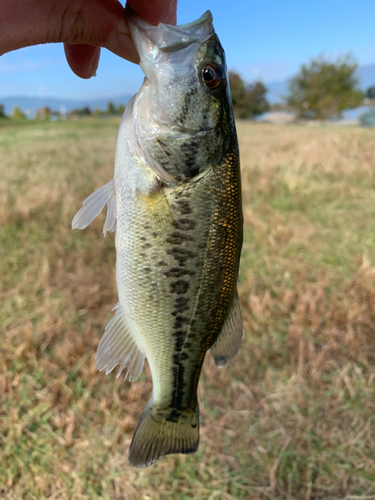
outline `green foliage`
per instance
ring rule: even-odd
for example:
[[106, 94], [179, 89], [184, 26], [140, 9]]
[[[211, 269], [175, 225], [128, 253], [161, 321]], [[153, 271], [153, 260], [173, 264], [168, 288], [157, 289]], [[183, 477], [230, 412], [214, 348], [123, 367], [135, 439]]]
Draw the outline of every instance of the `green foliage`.
[[246, 84], [238, 73], [231, 71], [229, 73], [229, 79], [234, 113], [236, 117], [245, 118], [257, 116], [269, 110], [269, 104], [265, 97], [267, 89], [263, 83], [259, 81], [257, 81], [251, 84]]
[[109, 115], [113, 115], [116, 114], [116, 109], [113, 103], [114, 102], [109, 101], [107, 105], [107, 112]]
[[117, 113], [120, 115], [122, 115], [124, 113], [125, 109], [125, 105], [120, 104], [117, 109]]
[[4, 105], [0, 103], [0, 118], [5, 118], [7, 117], [4, 110]]
[[15, 120], [26, 120], [26, 116], [24, 114], [17, 105], [13, 109], [12, 113], [11, 118]]
[[107, 104], [107, 108], [106, 111], [102, 112], [99, 110], [95, 110], [94, 114], [97, 115], [116, 116], [121, 116], [123, 113], [125, 109], [125, 105], [121, 104], [116, 107], [113, 102], [109, 101]]
[[84, 106], [86, 107], [75, 109], [72, 112], [72, 113], [78, 116], [91, 116], [92, 113], [89, 107], [88, 106]]
[[51, 119], [51, 115], [52, 113], [50, 108], [45, 106], [37, 110], [35, 114], [35, 118], [39, 120], [43, 120], [48, 121]]
[[327, 120], [336, 117], [340, 117], [343, 110], [347, 108], [353, 108], [361, 104], [364, 97], [363, 93], [358, 87], [358, 80], [355, 74], [357, 67], [357, 63], [349, 54], [343, 58], [338, 58], [335, 62], [325, 60], [322, 56], [311, 60], [310, 64], [304, 64], [297, 75], [290, 81], [289, 92], [287, 99], [288, 104], [297, 112], [299, 117], [313, 119], [323, 119]]
[[374, 86], [369, 87], [366, 92], [366, 97], [370, 99], [374, 99], [375, 97], [375, 85], [372, 85]]

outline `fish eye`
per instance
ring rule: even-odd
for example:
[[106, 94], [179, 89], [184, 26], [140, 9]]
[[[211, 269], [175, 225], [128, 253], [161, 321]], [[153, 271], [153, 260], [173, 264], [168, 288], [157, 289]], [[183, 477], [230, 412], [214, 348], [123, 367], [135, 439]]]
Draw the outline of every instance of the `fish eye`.
[[223, 71], [219, 66], [214, 63], [207, 63], [202, 69], [201, 74], [202, 80], [206, 87], [210, 90], [215, 89], [219, 87], [224, 77]]

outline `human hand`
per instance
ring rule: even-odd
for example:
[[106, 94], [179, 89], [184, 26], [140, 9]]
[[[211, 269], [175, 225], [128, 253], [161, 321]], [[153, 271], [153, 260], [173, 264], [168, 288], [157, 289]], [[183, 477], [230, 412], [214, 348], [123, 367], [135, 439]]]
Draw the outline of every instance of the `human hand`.
[[[90, 78], [96, 74], [100, 56], [100, 48], [104, 47], [121, 57], [138, 64], [139, 59], [130, 34], [127, 23], [127, 12], [118, 0], [0, 0], [0, 55], [13, 50], [32, 45], [46, 43], [63, 42], [66, 56], [69, 65], [74, 72], [82, 78]], [[129, 0], [128, 4], [137, 14], [150, 24], [156, 25], [160, 22], [175, 24], [177, 0]]]

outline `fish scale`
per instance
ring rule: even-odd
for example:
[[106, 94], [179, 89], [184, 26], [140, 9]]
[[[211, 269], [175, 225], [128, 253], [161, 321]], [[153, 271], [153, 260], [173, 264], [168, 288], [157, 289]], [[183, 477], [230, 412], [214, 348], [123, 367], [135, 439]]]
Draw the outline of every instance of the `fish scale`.
[[[131, 221], [132, 230], [126, 233], [126, 250], [117, 254], [117, 280], [122, 282], [121, 291], [129, 304], [128, 315], [143, 328], [145, 347], [151, 371], [154, 375], [154, 403], [170, 405], [174, 396], [174, 373], [162, 369], [166, 363], [174, 364], [174, 357], [177, 351], [175, 338], [183, 338], [183, 343], [195, 308], [196, 299], [201, 283], [201, 268], [205, 260], [206, 247], [198, 249], [195, 234], [184, 240], [184, 246], [176, 245], [174, 237], [191, 233], [208, 234], [210, 227], [210, 220], [201, 215], [207, 211], [205, 205], [211, 205], [204, 183], [198, 186], [199, 194], [195, 192], [194, 203], [189, 214], [182, 214], [177, 203], [184, 194], [184, 201], [189, 200], [190, 186], [168, 194], [160, 193], [161, 203], [167, 204], [172, 210], [176, 205], [175, 218], [163, 226], [157, 219], [150, 221], [149, 206], [142, 203], [125, 203], [121, 208], [121, 200], [119, 211], [125, 219]], [[143, 256], [139, 255], [139, 234], [142, 234], [140, 249]], [[181, 273], [185, 270], [189, 272], [188, 278]], [[179, 299], [184, 298], [187, 302], [182, 305]], [[169, 353], [169, 359], [165, 359], [165, 352]], [[145, 275], [144, 268], [151, 269]], [[160, 259], [166, 265], [160, 266]], [[155, 331], [160, 332], [156, 339]], [[143, 313], [147, 309], [147, 318]], [[193, 231], [188, 231], [189, 224]], [[157, 238], [151, 235], [157, 233]], [[140, 277], [134, 280], [132, 276]], [[119, 296], [121, 305], [123, 299]]]
[[242, 336], [242, 319], [237, 291], [237, 284], [243, 225], [238, 145], [232, 109], [224, 52], [213, 29], [211, 12], [207, 12], [195, 22], [177, 27], [161, 24], [157, 27], [150, 26], [130, 11], [129, 26], [146, 78], [139, 92], [127, 105], [118, 135], [114, 179], [87, 199], [73, 221], [73, 227], [84, 228], [97, 216], [107, 203], [108, 209], [104, 232], [116, 229], [116, 279], [119, 299], [114, 316], [107, 326], [99, 346], [96, 361], [98, 369], [110, 372], [119, 365], [118, 376], [126, 368], [126, 375], [135, 380], [142, 371], [144, 357], [148, 358], [153, 384], [152, 396], [140, 419], [130, 447], [129, 463], [137, 467], [145, 467], [171, 453], [195, 453], [199, 442], [199, 407], [197, 399], [198, 382], [206, 353], [210, 351], [217, 365], [222, 366], [238, 352]]

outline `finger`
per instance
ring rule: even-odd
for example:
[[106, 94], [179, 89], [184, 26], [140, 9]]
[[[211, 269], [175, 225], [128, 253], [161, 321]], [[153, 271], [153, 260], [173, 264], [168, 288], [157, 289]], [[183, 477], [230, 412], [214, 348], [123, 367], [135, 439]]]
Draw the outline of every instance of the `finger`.
[[[177, 0], [129, 0], [130, 7], [141, 17], [147, 22], [151, 24], [156, 25], [161, 22], [172, 24], [176, 24], [176, 16]], [[132, 40], [128, 26], [126, 31], [110, 35], [108, 39], [103, 45], [106, 48], [117, 55], [134, 63], [139, 64], [139, 56]], [[124, 16], [125, 20], [127, 14], [125, 9]]]
[[176, 24], [176, 18], [177, 0], [128, 0], [128, 3], [132, 10], [150, 24], [155, 25], [159, 24], [161, 22], [169, 24]]
[[92, 46], [80, 44], [74, 45], [64, 44], [65, 55], [68, 63], [73, 72], [78, 76], [84, 79], [88, 79], [95, 75], [98, 67], [100, 54], [100, 48]]
[[[67, 61], [73, 72], [81, 78], [90, 78], [95, 75], [98, 67], [100, 52], [93, 47], [80, 44], [76, 45], [66, 44], [64, 47]], [[150, 0], [142, 1], [136, 0], [135, 4], [138, 10], [138, 14], [151, 24], [158, 24], [159, 22], [176, 23], [176, 0], [156, 0], [150, 5]], [[109, 36], [107, 41], [102, 45], [117, 55], [130, 61], [135, 63], [139, 63], [139, 57], [132, 40], [129, 32], [115, 33]], [[127, 14], [124, 11], [124, 20]]]
[[102, 45], [106, 48], [115, 54], [134, 63], [139, 63], [139, 57], [137, 51], [135, 47], [129, 31], [128, 32], [116, 33], [108, 37], [108, 40]]
[[[139, 58], [131, 38], [126, 20], [126, 11], [118, 0], [1, 0], [2, 8], [0, 19], [0, 55], [19, 48], [42, 43], [65, 42], [68, 63], [76, 74], [88, 79], [95, 71], [95, 66], [101, 53], [95, 49], [81, 46], [105, 47], [116, 54], [135, 63], [139, 62]], [[160, 22], [164, 22], [172, 24], [176, 22], [176, 0], [130, 0], [130, 4], [134, 11], [149, 23], [155, 25]]]
[[[177, 0], [129, 0], [128, 3], [132, 10], [150, 24], [155, 25], [159, 24], [161, 22], [172, 24], [176, 24], [176, 16]], [[139, 57], [131, 37], [129, 30], [127, 32], [117, 33], [111, 36], [105, 44], [104, 47], [123, 58], [135, 63], [139, 63]], [[124, 18], [127, 18], [127, 12], [125, 9]]]
[[125, 9], [118, 0], [1, 0], [0, 33], [0, 54], [23, 47], [43, 43], [64, 42], [72, 45], [85, 44], [99, 47], [106, 45], [115, 34], [129, 36], [129, 31], [125, 17]]

